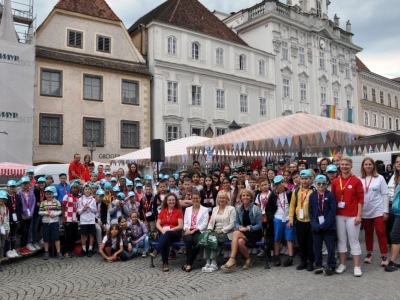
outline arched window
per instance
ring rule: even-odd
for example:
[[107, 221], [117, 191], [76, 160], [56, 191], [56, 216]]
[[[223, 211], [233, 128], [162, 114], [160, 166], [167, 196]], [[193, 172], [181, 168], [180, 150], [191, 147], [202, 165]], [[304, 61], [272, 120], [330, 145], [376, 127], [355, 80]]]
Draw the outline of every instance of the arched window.
[[169, 36], [167, 39], [167, 53], [170, 55], [177, 55], [177, 38], [173, 36]]
[[247, 59], [246, 55], [242, 54], [240, 55], [238, 55], [237, 58], [236, 67], [238, 70], [247, 71]]
[[191, 52], [191, 58], [194, 60], [199, 60], [200, 48], [200, 44], [198, 42], [194, 42], [192, 43]]

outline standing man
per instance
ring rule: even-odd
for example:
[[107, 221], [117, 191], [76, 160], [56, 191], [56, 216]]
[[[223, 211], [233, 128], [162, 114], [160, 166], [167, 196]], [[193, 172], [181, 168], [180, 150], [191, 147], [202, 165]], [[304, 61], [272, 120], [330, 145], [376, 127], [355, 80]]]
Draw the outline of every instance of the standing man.
[[281, 175], [283, 176], [284, 171], [287, 169], [287, 163], [285, 159], [284, 158], [280, 158], [278, 161], [279, 166], [278, 173], [276, 174]]
[[68, 172], [69, 181], [71, 182], [76, 179], [80, 179], [82, 175], [83, 171], [83, 167], [82, 163], [80, 163], [81, 158], [79, 154], [75, 154], [74, 156], [74, 160], [70, 163], [69, 167]]
[[100, 166], [99, 164], [97, 169], [98, 173], [98, 180], [104, 179], [105, 177], [105, 175], [103, 171], [104, 171], [104, 167], [101, 163]]
[[193, 167], [192, 172], [195, 171], [197, 171], [201, 173], [201, 175], [205, 177], [206, 175], [205, 173], [201, 172], [201, 166], [199, 161], [194, 161], [193, 163]]
[[86, 182], [91, 182], [91, 175], [94, 170], [95, 172], [95, 165], [92, 161], [88, 163], [88, 170], [83, 172], [80, 178], [83, 185]]

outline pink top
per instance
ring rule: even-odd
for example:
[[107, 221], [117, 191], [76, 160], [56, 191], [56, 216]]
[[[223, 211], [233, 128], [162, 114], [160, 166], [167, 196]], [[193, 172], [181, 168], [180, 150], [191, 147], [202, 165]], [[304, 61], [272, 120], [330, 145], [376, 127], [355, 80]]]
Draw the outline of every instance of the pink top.
[[190, 228], [192, 229], [196, 228], [197, 218], [198, 212], [200, 211], [193, 211], [191, 217], [191, 224]]

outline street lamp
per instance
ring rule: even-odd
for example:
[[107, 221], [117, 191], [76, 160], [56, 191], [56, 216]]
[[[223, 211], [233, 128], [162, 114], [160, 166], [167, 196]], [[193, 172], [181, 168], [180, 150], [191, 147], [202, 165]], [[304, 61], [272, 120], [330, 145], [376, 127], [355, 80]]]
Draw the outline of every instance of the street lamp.
[[91, 162], [93, 159], [93, 152], [96, 151], [96, 142], [92, 140], [92, 142], [91, 140], [88, 144], [88, 150], [91, 154], [90, 156], [91, 158]]

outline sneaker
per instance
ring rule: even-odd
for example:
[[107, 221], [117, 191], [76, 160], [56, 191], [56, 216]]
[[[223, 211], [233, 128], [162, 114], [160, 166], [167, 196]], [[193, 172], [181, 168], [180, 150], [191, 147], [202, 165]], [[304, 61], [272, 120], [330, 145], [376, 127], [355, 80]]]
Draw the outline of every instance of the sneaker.
[[357, 277], [361, 277], [362, 275], [361, 267], [355, 267], [354, 270], [354, 276]]
[[307, 271], [309, 271], [310, 272], [314, 270], [314, 263], [312, 262], [308, 262], [307, 265]]
[[63, 259], [64, 257], [61, 252], [58, 252], [57, 255], [58, 259]]
[[89, 249], [87, 252], [87, 257], [92, 257], [93, 255], [93, 250]]
[[37, 251], [37, 249], [31, 244], [29, 244], [25, 247], [31, 252]]
[[323, 274], [326, 276], [330, 276], [334, 274], [334, 269], [329, 267], [327, 267], [323, 270]]
[[152, 258], [156, 258], [157, 257], [159, 253], [155, 250], [154, 251], [150, 253], [150, 255]]
[[12, 250], [10, 251], [12, 251], [15, 258], [19, 257], [19, 256], [18, 252], [14, 249]]
[[37, 249], [35, 250], [41, 250], [43, 248], [40, 244], [36, 243], [32, 245], [34, 246], [33, 247]]
[[274, 259], [274, 266], [281, 266], [281, 261], [279, 256], [275, 256]]
[[321, 265], [320, 266], [316, 266], [315, 271], [314, 269], [314, 274], [322, 274], [325, 268]]
[[328, 250], [326, 249], [322, 251], [322, 255], [328, 255]]
[[307, 261], [301, 261], [301, 262], [296, 268], [296, 270], [302, 270], [307, 269], [308, 266]]
[[225, 258], [223, 259], [230, 258], [231, 254], [231, 251], [227, 251], [227, 249], [224, 253], [223, 258]]
[[84, 250], [82, 250], [80, 256], [81, 257], [87, 256], [88, 252]]
[[168, 272], [169, 271], [169, 267], [168, 264], [163, 264], [162, 271], [164, 272]]
[[265, 256], [265, 252], [262, 248], [257, 255], [257, 257], [264, 257]]
[[372, 261], [372, 254], [370, 253], [368, 253], [364, 259], [364, 263], [366, 263], [370, 264]]
[[[178, 252], [178, 254], [184, 254], [184, 249], [185, 248], [181, 247]], [[172, 249], [171, 251], [173, 251]]]
[[147, 257], [147, 253], [145, 252], [142, 253], [142, 258], [146, 258]]
[[207, 268], [207, 273], [211, 273], [216, 271], [218, 270], [218, 266], [213, 264], [212, 263], [208, 269]]
[[388, 266], [389, 262], [387, 257], [383, 256], [381, 256], [381, 267], [385, 267]]
[[14, 256], [14, 254], [12, 250], [8, 250], [10, 251], [7, 251], [6, 256], [9, 258], [14, 258], [17, 256]]
[[43, 257], [44, 260], [48, 260], [49, 258], [49, 252], [44, 252]]
[[283, 246], [282, 246], [280, 250], [280, 254], [285, 254], [286, 250], [287, 252], [287, 247]]
[[39, 242], [40, 245], [44, 246], [44, 240], [42, 238]]
[[341, 274], [346, 271], [346, 266], [342, 264], [338, 264], [340, 265], [337, 267], [335, 271], [337, 274]]
[[251, 255], [252, 254], [253, 255], [257, 255], [259, 251], [258, 248], [253, 248]]
[[202, 269], [202, 272], [207, 272], [207, 271], [210, 266], [210, 264], [206, 264]]
[[398, 268], [396, 264], [392, 261], [390, 261], [386, 267], [383, 269], [388, 272], [392, 272], [398, 270]]
[[20, 250], [21, 255], [26, 255], [30, 254], [30, 252], [26, 247], [22, 247]]
[[283, 263], [283, 267], [288, 267], [293, 265], [293, 258], [290, 257], [286, 259]]
[[172, 260], [176, 259], [176, 252], [174, 250], [170, 250], [170, 251], [168, 259], [171, 260]]
[[249, 247], [248, 250], [248, 254], [251, 255], [253, 250], [254, 249]]

